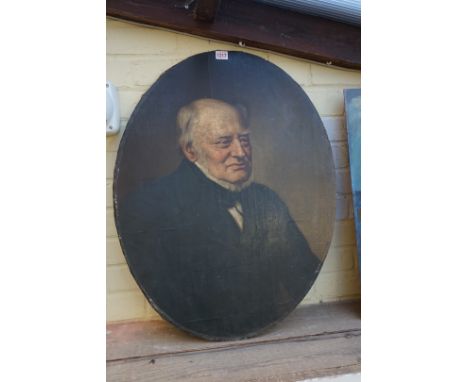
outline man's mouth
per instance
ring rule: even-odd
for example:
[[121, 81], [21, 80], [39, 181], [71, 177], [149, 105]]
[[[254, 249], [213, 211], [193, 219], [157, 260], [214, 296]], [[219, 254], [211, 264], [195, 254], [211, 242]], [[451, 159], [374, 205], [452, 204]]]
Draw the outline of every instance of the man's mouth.
[[237, 171], [246, 170], [248, 167], [249, 166], [245, 163], [241, 164], [235, 164], [227, 166], [229, 168], [234, 169], [232, 170]]

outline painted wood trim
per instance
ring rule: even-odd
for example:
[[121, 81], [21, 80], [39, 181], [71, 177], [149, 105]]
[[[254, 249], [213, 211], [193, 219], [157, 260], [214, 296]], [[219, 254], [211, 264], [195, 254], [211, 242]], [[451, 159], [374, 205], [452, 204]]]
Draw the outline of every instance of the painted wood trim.
[[361, 28], [317, 17], [293, 12], [246, 0], [224, 0], [220, 2], [216, 16], [212, 22], [200, 21], [194, 17], [193, 5], [186, 10], [185, 1], [167, 0], [107, 0], [107, 15], [116, 18], [169, 29], [217, 40], [235, 43], [244, 46], [263, 49], [334, 66], [360, 70], [361, 62], [360, 56], [361, 42]]

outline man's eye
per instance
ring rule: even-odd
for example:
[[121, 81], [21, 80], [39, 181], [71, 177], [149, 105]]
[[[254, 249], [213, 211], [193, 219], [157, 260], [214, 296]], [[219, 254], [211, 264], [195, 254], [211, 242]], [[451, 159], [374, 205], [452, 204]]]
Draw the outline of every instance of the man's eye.
[[227, 140], [220, 140], [216, 142], [216, 144], [222, 147], [226, 147], [230, 145], [231, 141], [232, 140], [225, 139]]
[[248, 145], [250, 144], [250, 140], [249, 137], [240, 137], [239, 139], [241, 144], [244, 145]]

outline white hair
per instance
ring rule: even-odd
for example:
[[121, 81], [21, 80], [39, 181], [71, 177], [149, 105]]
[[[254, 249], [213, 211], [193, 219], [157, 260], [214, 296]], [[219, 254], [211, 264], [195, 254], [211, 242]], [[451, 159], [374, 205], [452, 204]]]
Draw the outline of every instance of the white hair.
[[246, 126], [247, 122], [247, 111], [245, 107], [241, 105], [232, 105], [220, 100], [207, 98], [201, 98], [203, 99], [198, 99], [180, 108], [177, 115], [178, 141], [180, 148], [184, 148], [188, 145], [192, 145], [197, 151], [197, 143], [194, 136], [194, 132], [200, 121], [200, 112], [203, 108], [221, 106], [229, 106], [236, 110], [243, 124]]

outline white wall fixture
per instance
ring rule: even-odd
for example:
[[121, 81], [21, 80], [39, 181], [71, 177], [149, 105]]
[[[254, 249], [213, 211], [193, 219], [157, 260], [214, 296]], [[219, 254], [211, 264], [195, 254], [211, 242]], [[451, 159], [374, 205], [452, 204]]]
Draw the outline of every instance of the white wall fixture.
[[118, 95], [116, 87], [108, 80], [106, 83], [106, 135], [113, 135], [118, 133], [120, 129], [120, 112]]

